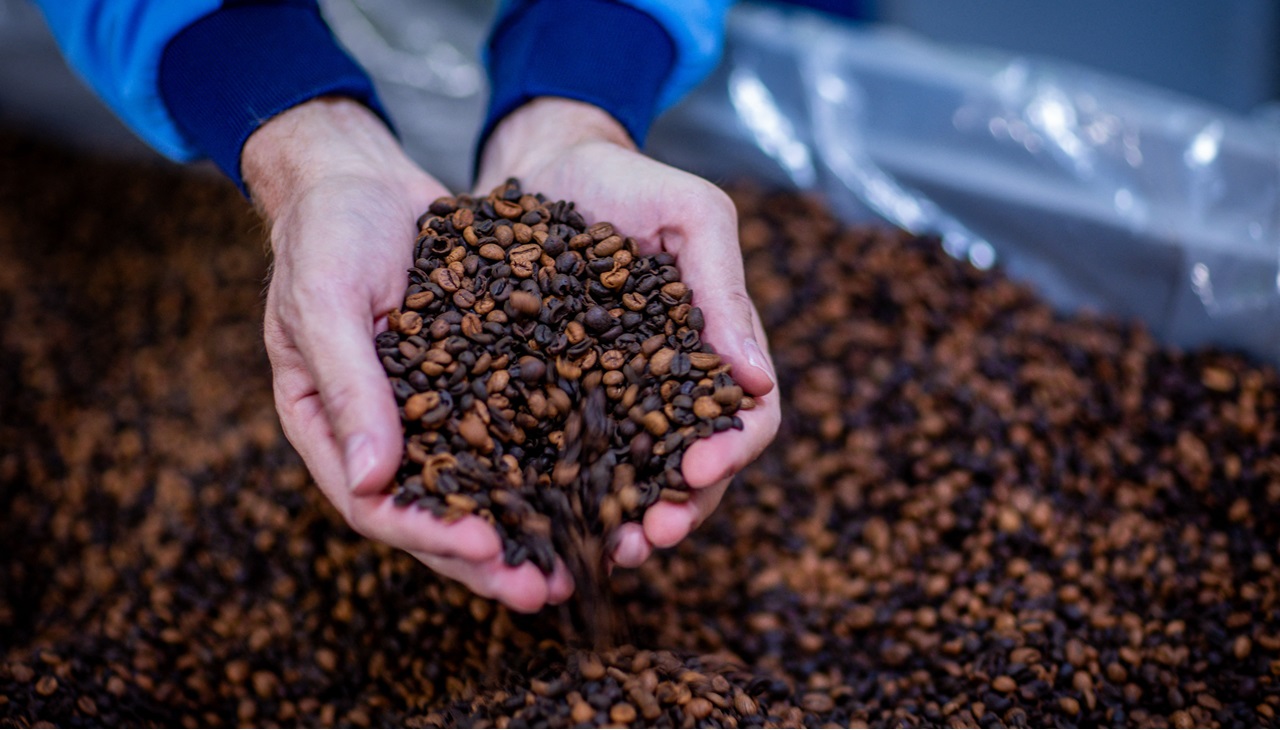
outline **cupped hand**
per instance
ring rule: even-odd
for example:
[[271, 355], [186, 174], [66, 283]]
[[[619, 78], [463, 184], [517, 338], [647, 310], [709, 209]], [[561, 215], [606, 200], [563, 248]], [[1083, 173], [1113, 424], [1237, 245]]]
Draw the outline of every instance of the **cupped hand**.
[[250, 137], [241, 156], [244, 175], [255, 201], [271, 226], [273, 268], [266, 304], [264, 335], [273, 370], [275, 401], [284, 432], [302, 456], [321, 490], [354, 529], [366, 536], [404, 550], [434, 570], [523, 612], [567, 599], [574, 587], [563, 564], [547, 577], [530, 562], [514, 568], [505, 564], [498, 534], [479, 517], [468, 517], [448, 525], [422, 509], [396, 507], [386, 490], [400, 464], [403, 438], [397, 405], [373, 345], [374, 334], [385, 327], [385, 314], [402, 303], [419, 213], [447, 190], [409, 160], [381, 121], [363, 106], [345, 99], [321, 99], [305, 103], [270, 120]]
[[693, 443], [684, 456], [682, 474], [694, 493], [686, 504], [659, 502], [647, 510], [642, 525], [623, 525], [612, 560], [621, 566], [638, 566], [654, 548], [677, 544], [716, 508], [732, 476], [754, 460], [775, 436], [781, 418], [776, 379], [761, 321], [746, 291], [735, 208], [725, 192], [705, 180], [660, 163], [637, 152], [627, 133], [612, 117], [594, 106], [559, 98], [537, 98], [502, 120], [485, 145], [476, 191], [485, 193], [510, 177], [519, 177], [524, 190], [575, 202], [588, 223], [605, 220], [636, 240], [641, 253], [669, 252], [676, 256], [683, 280], [694, 290], [693, 304], [702, 309], [706, 323], [702, 338], [733, 366], [733, 376], [756, 401], [755, 409], [739, 412], [744, 429], [726, 431]]

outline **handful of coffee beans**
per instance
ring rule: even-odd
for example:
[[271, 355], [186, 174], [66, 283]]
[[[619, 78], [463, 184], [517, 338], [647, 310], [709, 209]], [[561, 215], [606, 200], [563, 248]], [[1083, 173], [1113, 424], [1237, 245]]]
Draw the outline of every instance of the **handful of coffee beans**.
[[736, 412], [754, 405], [732, 378], [729, 367], [702, 338], [703, 317], [671, 254], [639, 255], [635, 242], [604, 222], [588, 225], [572, 202], [549, 202], [544, 196], [524, 193], [514, 178], [482, 199], [462, 196], [437, 199], [421, 218], [403, 307], [389, 314], [389, 328], [374, 341], [402, 413], [405, 453], [392, 490], [397, 504], [425, 509], [448, 521], [477, 514], [492, 524], [503, 541], [505, 561], [514, 566], [530, 560], [546, 573], [553, 569], [557, 550], [572, 550], [568, 535], [607, 537], [622, 522], [637, 520], [656, 501], [686, 502], [690, 494], [681, 474], [682, 455], [693, 441], [743, 424]]

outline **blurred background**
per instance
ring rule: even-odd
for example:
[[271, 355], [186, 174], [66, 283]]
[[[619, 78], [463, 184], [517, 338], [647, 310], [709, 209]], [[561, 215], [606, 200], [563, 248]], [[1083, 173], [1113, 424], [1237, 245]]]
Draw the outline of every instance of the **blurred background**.
[[1083, 64], [1185, 94], [1243, 113], [1277, 98], [1280, 49], [1277, 42], [1280, 20], [1277, 4], [1268, 0], [1074, 0], [1068, 3], [1043, 0], [880, 0], [867, 9], [877, 20], [907, 28], [935, 41], [982, 45], [1018, 53], [1046, 55]]
[[[750, 177], [767, 185], [818, 191], [847, 219], [879, 218], [916, 232], [937, 232], [950, 253], [983, 268], [999, 263], [1065, 310], [1088, 308], [1142, 320], [1166, 342], [1181, 345], [1219, 344], [1280, 363], [1280, 96], [1280, 6], [1268, 0], [964, 0], [802, 0], [791, 3], [741, 3], [730, 16], [724, 62], [706, 82], [656, 124], [646, 148], [657, 157], [720, 182]], [[468, 185], [474, 137], [484, 111], [486, 84], [478, 53], [494, 11], [493, 0], [320, 0], [338, 37], [372, 74], [409, 153], [450, 187]], [[114, 155], [154, 156], [64, 66], [35, 6], [26, 0], [0, 0], [0, 123]]]
[[[824, 11], [835, 23], [846, 19], [889, 25], [934, 41], [1064, 59], [1183, 94], [1241, 113], [1256, 111], [1280, 97], [1280, 5], [1268, 0], [1077, 0], [1067, 4], [1053, 0], [797, 0], [789, 4]], [[383, 86], [414, 86], [413, 71], [428, 79], [452, 72], [455, 78], [435, 85], [419, 80], [417, 87], [435, 93], [450, 85], [445, 98], [469, 100], [447, 111], [477, 116], [484, 97], [484, 74], [447, 68], [452, 64], [474, 64], [495, 4], [494, 0], [322, 0], [322, 5], [340, 36], [374, 71]], [[36, 8], [27, 0], [0, 0], [0, 119], [115, 152], [144, 153], [145, 149], [88, 93], [63, 64]], [[404, 52], [426, 54], [420, 65], [395, 66], [406, 59], [376, 56], [372, 34], [383, 34]], [[403, 7], [416, 8], [410, 23], [394, 22]]]

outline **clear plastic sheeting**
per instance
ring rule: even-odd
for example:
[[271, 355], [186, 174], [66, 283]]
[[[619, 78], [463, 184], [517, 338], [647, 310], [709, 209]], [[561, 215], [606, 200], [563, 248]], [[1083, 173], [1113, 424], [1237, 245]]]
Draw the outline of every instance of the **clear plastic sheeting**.
[[941, 233], [948, 252], [984, 267], [999, 261], [1016, 277], [1029, 282], [1063, 309], [1088, 308], [1142, 320], [1166, 341], [1181, 345], [1211, 344], [1242, 349], [1280, 363], [1280, 127], [1259, 118], [1244, 118], [1174, 95], [1059, 62], [938, 46], [888, 29], [837, 24], [816, 15], [745, 6], [732, 16], [726, 62], [714, 82], [725, 90], [703, 89], [686, 109], [706, 125], [717, 100], [728, 107], [720, 129], [737, 128], [736, 145], [750, 139], [760, 153], [720, 160], [694, 155], [702, 173], [731, 178], [741, 161], [773, 180], [819, 190], [849, 218], [872, 212], [911, 231]]
[[473, 0], [320, 0], [320, 7], [336, 36], [374, 79], [379, 96], [390, 113], [407, 152], [446, 185], [456, 189], [469, 183], [476, 134], [483, 120], [488, 93], [487, 80], [478, 54], [497, 7], [492, 1]]

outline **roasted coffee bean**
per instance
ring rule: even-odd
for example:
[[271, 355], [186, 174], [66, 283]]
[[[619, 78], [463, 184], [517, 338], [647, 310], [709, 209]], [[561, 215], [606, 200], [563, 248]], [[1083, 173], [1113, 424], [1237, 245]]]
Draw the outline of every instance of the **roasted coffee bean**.
[[[531, 222], [528, 234], [506, 222], [537, 208], [513, 202], [527, 198], [511, 182], [484, 199], [457, 198], [444, 225], [427, 216], [423, 224], [450, 243], [419, 252], [426, 283], [449, 295], [442, 308], [436, 295], [415, 298], [431, 308], [394, 313], [393, 333], [410, 326], [428, 333], [410, 348], [386, 337], [375, 341], [390, 376], [420, 369], [425, 391], [434, 377], [454, 399], [451, 410], [423, 399], [407, 380], [403, 416], [408, 458], [392, 494], [397, 504], [420, 503], [422, 494], [448, 494], [443, 515], [449, 522], [483, 507], [504, 530], [504, 558], [512, 565], [531, 558], [545, 571], [553, 570], [556, 547], [571, 562], [581, 593], [598, 590], [604, 554], [596, 547], [592, 558], [582, 551], [584, 542], [606, 542], [624, 518], [637, 521], [660, 494], [672, 502], [688, 499], [680, 469], [683, 450], [696, 439], [716, 433], [715, 422], [724, 409], [694, 411], [689, 397], [679, 409], [662, 412], [667, 397], [691, 392], [703, 374], [693, 368], [690, 353], [712, 357], [686, 329], [688, 293], [669, 256], [639, 257], [632, 241], [616, 235], [608, 224], [598, 224], [588, 233], [570, 203], [547, 204], [551, 223]], [[620, 308], [615, 289], [629, 285], [631, 269], [643, 272], [648, 286], [662, 295], [630, 310]], [[532, 498], [519, 504], [529, 517], [516, 519], [485, 495], [521, 482]], [[522, 388], [497, 392], [485, 380], [468, 381], [492, 368], [503, 357]], [[638, 441], [655, 449], [652, 455], [636, 449], [636, 422], [621, 417], [638, 398], [645, 406], [639, 425], [663, 441]], [[678, 336], [647, 371], [639, 360], [627, 368], [646, 346], [678, 332]], [[455, 466], [416, 473], [429, 454], [455, 454]], [[619, 467], [629, 468], [626, 501], [611, 493]], [[494, 460], [519, 451], [516, 462], [499, 468]], [[527, 526], [546, 523], [557, 529], [532, 531]], [[505, 248], [495, 231], [510, 229]], [[635, 459], [635, 464], [619, 464], [619, 453]], [[550, 472], [551, 485], [533, 476]]]
[[508, 299], [510, 312], [516, 316], [527, 317], [536, 317], [542, 306], [541, 298], [536, 294], [523, 291], [514, 291]]
[[567, 245], [563, 239], [555, 237], [550, 237], [543, 242], [543, 249], [546, 254], [554, 259], [556, 259], [567, 251]]
[[614, 263], [612, 258], [607, 257], [595, 259], [589, 262], [587, 268], [590, 273], [598, 277], [602, 274], [612, 271], [614, 267]]
[[612, 327], [614, 323], [614, 319], [604, 307], [597, 305], [592, 307], [585, 313], [583, 321], [588, 331], [593, 333], [598, 334]]
[[[1276, 586], [1279, 380], [1273, 369], [1221, 351], [1161, 349], [1142, 329], [1090, 315], [1059, 316], [1019, 285], [947, 257], [936, 240], [869, 228], [842, 228], [808, 198], [737, 193], [748, 282], [773, 349], [783, 410], [782, 432], [696, 532], [635, 570], [615, 569], [600, 604], [578, 585], [583, 606], [520, 617], [345, 527], [279, 431], [260, 330], [261, 230], [233, 189], [151, 166], [93, 162], [0, 133], [0, 257], [0, 500], [0, 725], [590, 726], [627, 722], [634, 726], [1275, 726]], [[658, 440], [626, 417], [652, 393], [646, 360], [663, 347], [679, 349], [678, 331], [620, 296], [596, 303], [579, 287], [579, 307], [549, 330], [553, 341], [592, 305], [643, 315], [635, 340], [588, 346], [597, 363], [565, 383], [525, 322], [478, 312], [507, 263], [476, 261], [474, 312], [461, 312], [419, 271], [433, 297], [413, 338], [391, 330], [373, 338], [377, 357], [422, 364], [388, 380], [401, 408], [414, 396], [440, 393], [440, 422], [413, 426], [396, 498], [411, 519], [492, 523], [504, 555], [552, 571], [561, 557], [549, 537], [577, 520], [571, 495], [550, 488], [552, 434], [576, 456], [584, 489], [609, 470], [607, 520], [636, 521], [662, 494], [653, 477], [679, 465], [664, 452], [685, 442], [681, 419], [707, 396], [725, 411], [704, 426], [729, 427], [747, 396], [689, 352], [690, 376], [657, 395], [671, 428]], [[436, 216], [485, 207], [462, 195], [421, 224], [448, 245], [434, 254], [425, 236], [413, 256], [444, 261], [464, 234]], [[505, 187], [495, 196], [544, 221], [573, 226], [576, 212]], [[508, 333], [451, 354], [442, 348], [472, 313]], [[486, 427], [494, 451], [477, 454], [456, 431], [468, 415]], [[595, 647], [585, 609], [615, 618], [617, 644]], [[596, 524], [578, 531], [583, 555], [612, 550]], [[553, 365], [532, 385], [516, 374], [526, 354]], [[639, 256], [626, 264], [633, 279], [671, 264]], [[580, 659], [594, 649], [601, 671], [584, 678]], [[619, 349], [623, 366], [604, 370], [608, 350]], [[581, 250], [590, 262], [607, 239]]]
[[556, 269], [559, 273], [577, 276], [583, 263], [581, 258], [576, 252], [570, 251], [566, 251], [555, 257], [555, 265]]
[[[550, 285], [547, 292], [558, 297], [564, 297], [575, 291], [576, 287], [574, 278], [565, 274], [556, 274], [551, 280]], [[563, 303], [561, 300], [558, 307], [563, 308]]]

